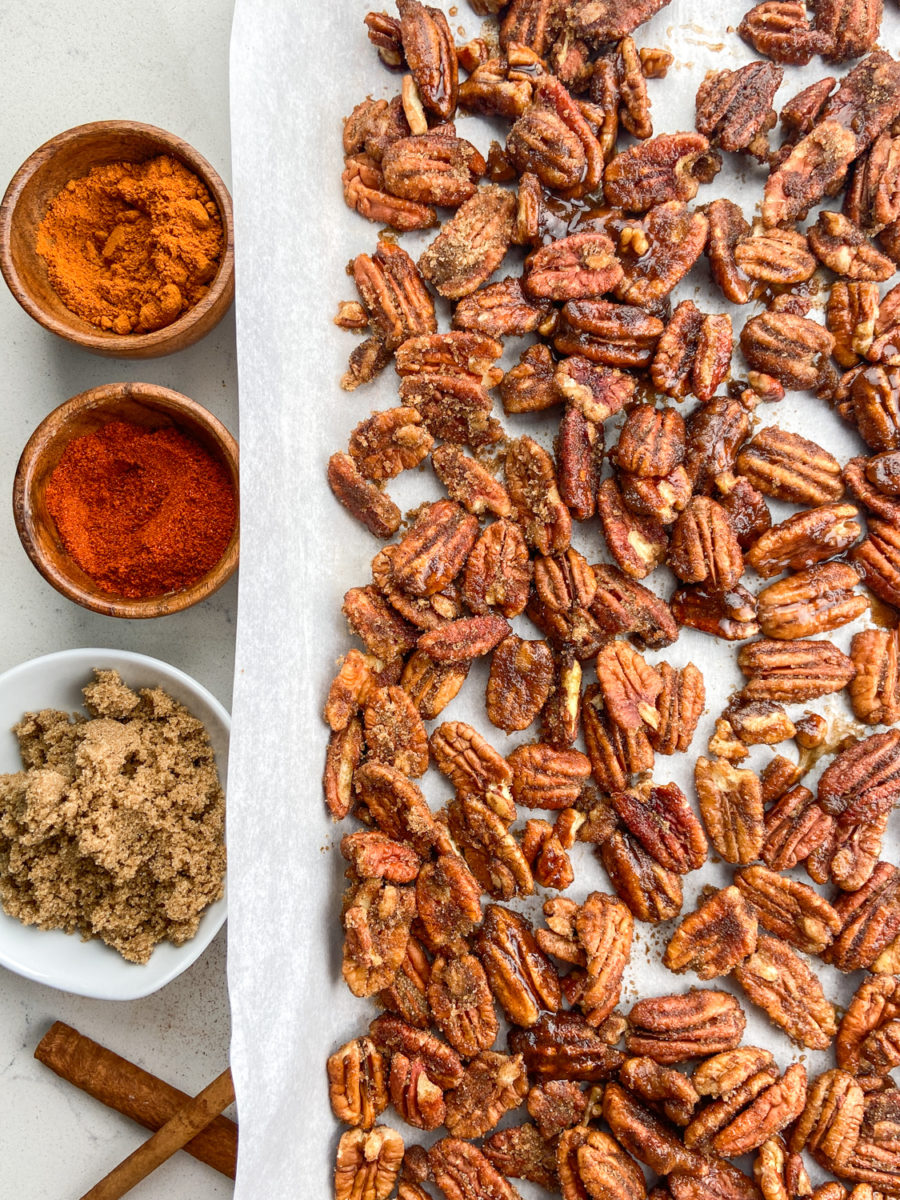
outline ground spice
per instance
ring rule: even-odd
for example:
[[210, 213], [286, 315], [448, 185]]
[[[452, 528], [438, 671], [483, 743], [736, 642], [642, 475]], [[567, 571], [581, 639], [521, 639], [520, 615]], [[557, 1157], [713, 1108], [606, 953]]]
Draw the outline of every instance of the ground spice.
[[100, 938], [132, 962], [146, 962], [160, 939], [180, 945], [195, 935], [203, 908], [222, 896], [225, 866], [224, 826], [225, 802], [207, 732], [201, 721], [160, 689], [130, 690], [115, 671], [94, 669], [96, 680], [82, 689], [89, 718], [49, 709], [26, 714], [15, 728], [24, 770], [0, 776], [0, 902], [7, 913], [27, 924]]
[[184, 589], [197, 581], [220, 560], [235, 527], [237, 512], [235, 493], [227, 469], [195, 441], [171, 426], [155, 430], [124, 422], [111, 422], [96, 432], [72, 439], [47, 482], [46, 503], [68, 553], [103, 590], [126, 598], [145, 598]]
[[202, 298], [217, 269], [225, 243], [219, 210], [202, 181], [175, 158], [160, 156], [141, 163], [121, 162], [94, 167], [87, 176], [71, 180], [51, 203], [37, 233], [37, 251], [46, 261], [49, 280], [67, 308], [89, 323], [118, 334], [145, 333], [167, 326]]

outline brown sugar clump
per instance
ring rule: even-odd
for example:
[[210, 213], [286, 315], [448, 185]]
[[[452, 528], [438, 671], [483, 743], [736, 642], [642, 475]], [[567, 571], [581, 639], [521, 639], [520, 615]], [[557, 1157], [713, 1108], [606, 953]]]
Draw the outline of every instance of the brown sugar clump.
[[161, 156], [142, 162], [118, 162], [95, 167], [84, 177], [71, 180], [50, 203], [37, 233], [37, 252], [45, 259], [50, 283], [68, 309], [89, 323], [116, 334], [145, 333], [168, 326], [204, 296], [221, 260], [224, 242], [221, 214], [206, 187], [196, 175], [173, 157]]
[[25, 923], [100, 938], [131, 962], [146, 963], [158, 941], [167, 939], [178, 946], [195, 935], [203, 909], [223, 895], [225, 863], [224, 828], [225, 805], [207, 732], [201, 722], [159, 688], [131, 691], [114, 671], [95, 669], [96, 680], [82, 689], [89, 718], [49, 709], [26, 714], [15, 728], [24, 770], [0, 777], [0, 900], [5, 911]]

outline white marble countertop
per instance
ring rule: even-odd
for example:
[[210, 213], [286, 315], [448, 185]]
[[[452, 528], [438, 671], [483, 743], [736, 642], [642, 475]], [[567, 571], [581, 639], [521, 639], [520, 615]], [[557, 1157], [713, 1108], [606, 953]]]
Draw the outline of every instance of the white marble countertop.
[[[5, 51], [0, 81], [0, 192], [30, 152], [58, 132], [86, 121], [121, 117], [159, 125], [189, 140], [229, 182], [228, 67], [232, 0], [142, 0], [142, 4], [113, 5], [104, 0], [45, 0], [38, 6], [0, 0], [0, 43]], [[196, 1092], [219, 1073], [227, 1061], [229, 1033], [224, 930], [197, 963], [178, 980], [147, 1000], [122, 1004], [84, 1000], [26, 981], [0, 968], [0, 1196], [7, 1200], [57, 1200], [80, 1195], [145, 1138], [144, 1130], [62, 1081], [32, 1058], [34, 1047], [54, 1019], [62, 1020], [188, 1092]], [[9, 498], [18, 454], [35, 425], [57, 404], [88, 387], [118, 380], [142, 380], [168, 385], [207, 406], [237, 434], [237, 401], [233, 315], [196, 347], [173, 356], [134, 364], [92, 356], [53, 337], [31, 321], [0, 282], [0, 413], [0, 495]], [[120, 621], [91, 614], [55, 593], [32, 567], [18, 543], [8, 499], [0, 515], [0, 670], [55, 649], [92, 645], [132, 649], [172, 662], [197, 678], [230, 707], [236, 598], [235, 579], [207, 603], [158, 621]], [[137, 1200], [209, 1200], [232, 1196], [232, 1183], [211, 1169], [180, 1153], [134, 1190]]]

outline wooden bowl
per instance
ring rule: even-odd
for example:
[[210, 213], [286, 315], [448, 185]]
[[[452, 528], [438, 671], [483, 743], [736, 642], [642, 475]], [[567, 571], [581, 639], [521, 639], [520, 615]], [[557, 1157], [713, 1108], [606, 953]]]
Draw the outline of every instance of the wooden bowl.
[[[176, 352], [198, 341], [220, 321], [232, 303], [234, 292], [233, 216], [230, 196], [221, 178], [204, 158], [185, 141], [157, 127], [129, 121], [100, 121], [79, 126], [61, 133], [37, 149], [15, 173], [0, 204], [0, 269], [13, 295], [26, 312], [49, 331], [96, 354], [126, 358], [150, 358]], [[104, 331], [80, 318], [66, 307], [49, 282], [45, 261], [36, 251], [37, 230], [50, 203], [71, 179], [85, 176], [93, 166], [122, 161], [141, 161], [163, 154], [175, 157], [203, 181], [219, 209], [224, 231], [224, 248], [219, 267], [204, 297], [169, 326], [146, 334], [117, 334]]]
[[239, 553], [239, 528], [238, 523], [219, 562], [188, 589], [144, 599], [123, 598], [103, 590], [80, 568], [66, 550], [46, 503], [47, 482], [71, 439], [94, 432], [116, 419], [154, 429], [173, 426], [195, 440], [225, 466], [238, 495], [238, 445], [224, 425], [197, 402], [167, 388], [144, 383], [116, 383], [94, 388], [73, 397], [51, 412], [34, 431], [21, 455], [14, 478], [13, 505], [16, 528], [27, 555], [48, 582], [69, 599], [97, 613], [121, 618], [152, 618], [179, 612], [205, 599], [225, 583], [237, 568]]

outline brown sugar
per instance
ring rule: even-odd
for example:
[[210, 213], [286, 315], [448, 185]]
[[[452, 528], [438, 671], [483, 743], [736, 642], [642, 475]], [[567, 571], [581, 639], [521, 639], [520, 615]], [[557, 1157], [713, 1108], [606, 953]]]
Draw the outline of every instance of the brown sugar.
[[49, 709], [26, 714], [15, 728], [24, 770], [0, 777], [0, 902], [7, 913], [26, 923], [102, 939], [131, 962], [146, 963], [157, 943], [165, 938], [179, 946], [195, 935], [203, 909], [223, 895], [225, 864], [224, 827], [225, 805], [208, 736], [203, 724], [160, 688], [132, 691], [113, 670], [95, 670], [96, 680], [82, 689], [89, 718]]
[[36, 248], [45, 261], [51, 284], [67, 308], [91, 324], [117, 334], [145, 333], [167, 326], [205, 295], [222, 256], [224, 238], [220, 212], [202, 181], [175, 158], [160, 155], [144, 162], [118, 162], [95, 167], [84, 177], [71, 180], [50, 204], [38, 230]]

